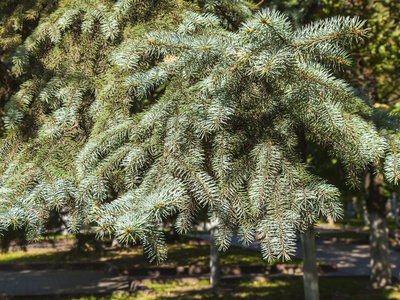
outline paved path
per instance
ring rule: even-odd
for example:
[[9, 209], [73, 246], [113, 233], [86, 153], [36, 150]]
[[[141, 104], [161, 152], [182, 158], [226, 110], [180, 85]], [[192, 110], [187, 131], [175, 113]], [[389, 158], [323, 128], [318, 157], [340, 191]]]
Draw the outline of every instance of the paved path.
[[[123, 290], [128, 288], [128, 278], [124, 276], [112, 276], [111, 274], [100, 271], [84, 270], [47, 270], [39, 271], [27, 270], [25, 271], [0, 271], [0, 295], [46, 295], [79, 294], [110, 293], [116, 290]], [[316, 239], [316, 244], [318, 261], [335, 264], [338, 264], [338, 271], [324, 274], [324, 276], [357, 275], [369, 275], [369, 246], [361, 244], [347, 243], [337, 241]], [[400, 270], [400, 252], [391, 250], [392, 275], [398, 277]], [[301, 258], [302, 254], [301, 243], [297, 243], [297, 249], [296, 256]], [[258, 251], [260, 247], [259, 241], [247, 247]], [[241, 244], [234, 236], [232, 245], [241, 246]], [[195, 235], [203, 239], [210, 239], [208, 234]]]
[[[317, 261], [338, 265], [338, 271], [324, 274], [325, 275], [333, 276], [346, 275], [362, 275], [369, 276], [370, 272], [369, 264], [370, 260], [369, 245], [365, 244], [347, 243], [339, 241], [317, 239], [316, 241]], [[391, 258], [392, 275], [398, 278], [400, 271], [400, 251], [391, 250], [390, 254]], [[234, 235], [232, 241], [232, 245], [260, 251], [260, 242], [257, 241], [251, 245], [243, 246], [241, 242], [240, 243]], [[297, 250], [294, 257], [302, 258], [302, 248], [299, 240], [297, 243]], [[197, 234], [192, 236], [207, 240], [210, 239], [209, 234]]]
[[[369, 244], [360, 244], [337, 242], [330, 240], [316, 240], [317, 259], [318, 261], [333, 264], [337, 264], [338, 268], [338, 272], [327, 273], [323, 275], [331, 276], [348, 275], [362, 275], [369, 276], [370, 272], [369, 264], [370, 264]], [[400, 252], [391, 250], [390, 257], [391, 255], [391, 260], [392, 276], [397, 277], [399, 276], [400, 268]], [[296, 257], [302, 257], [302, 252], [301, 243], [297, 243]]]
[[128, 278], [124, 276], [109, 276], [107, 273], [99, 271], [83, 270], [26, 270], [24, 271], [0, 271], [0, 295], [10, 295], [14, 296], [33, 295], [37, 296], [41, 295], [86, 294], [111, 293], [116, 290], [128, 289]]

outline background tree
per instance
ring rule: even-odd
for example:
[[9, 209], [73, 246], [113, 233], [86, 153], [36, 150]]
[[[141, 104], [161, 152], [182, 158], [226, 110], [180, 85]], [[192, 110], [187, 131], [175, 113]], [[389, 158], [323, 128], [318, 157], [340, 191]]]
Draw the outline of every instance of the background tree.
[[[366, 25], [370, 30], [370, 34], [364, 42], [356, 45], [352, 54], [354, 61], [351, 67], [344, 73], [337, 75], [348, 80], [351, 84], [359, 89], [360, 96], [368, 100], [370, 104], [382, 110], [396, 110], [399, 105], [400, 85], [399, 61], [400, 57], [397, 40], [400, 33], [399, 16], [400, 3], [396, 1], [368, 1], [355, 1], [349, 0], [329, 1], [306, 1], [283, 1], [278, 4], [291, 12], [290, 16], [299, 23], [315, 20], [327, 17], [345, 15], [357, 16], [367, 21]], [[371, 219], [370, 235], [371, 255], [371, 281], [374, 287], [383, 286], [390, 283], [391, 279], [389, 256], [388, 230], [386, 216], [386, 209], [387, 197], [384, 193], [383, 178], [374, 175], [376, 166], [370, 165], [364, 181], [365, 188], [360, 186], [364, 193], [363, 197], [366, 201], [366, 206], [368, 214]], [[353, 191], [359, 195], [361, 192]]]
[[[16, 77], [11, 71], [12, 63], [12, 57], [16, 49], [37, 25], [40, 17], [49, 14], [53, 8], [51, 1], [16, 1], [11, 0], [0, 3], [0, 119], [2, 120], [0, 124], [0, 137], [2, 137], [4, 132], [3, 120], [4, 116], [4, 107], [7, 101], [9, 101], [12, 95], [18, 91], [21, 80]], [[8, 251], [11, 240], [17, 241], [24, 250], [27, 243], [23, 228], [16, 230], [10, 230], [4, 233], [1, 244], [2, 252]]]
[[[347, 73], [347, 77], [355, 85], [362, 87], [373, 105], [382, 109], [393, 107], [400, 99], [400, 85], [399, 64], [400, 58], [397, 40], [400, 33], [399, 15], [400, 3], [391, 1], [344, 1], [338, 3], [336, 9], [339, 14], [345, 13], [358, 15], [367, 20], [367, 26], [371, 28], [371, 34], [365, 43], [357, 47], [356, 51], [359, 53], [356, 57], [354, 66], [351, 71]], [[371, 279], [373, 286], [380, 287], [391, 283], [390, 259], [387, 221], [386, 216], [387, 212], [386, 208], [387, 198], [383, 191], [384, 178], [379, 174], [375, 176], [377, 165], [371, 165], [365, 179], [366, 198], [366, 205], [370, 222], [371, 270]]]
[[15, 75], [11, 73], [12, 61], [12, 57], [17, 48], [31, 33], [38, 24], [40, 18], [48, 15], [55, 9], [57, 1], [42, 0], [40, 1], [25, 1], [5, 0], [0, 5], [0, 84], [0, 105], [3, 110], [4, 105], [17, 90], [21, 80], [17, 79]]

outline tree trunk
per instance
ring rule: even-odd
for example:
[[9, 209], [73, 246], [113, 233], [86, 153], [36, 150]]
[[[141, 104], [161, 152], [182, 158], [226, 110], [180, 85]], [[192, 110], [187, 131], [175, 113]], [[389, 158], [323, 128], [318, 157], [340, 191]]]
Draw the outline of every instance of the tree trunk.
[[390, 257], [389, 246], [388, 231], [387, 220], [378, 213], [369, 213], [370, 227], [370, 245], [371, 267], [371, 272], [370, 277], [373, 288], [379, 288], [391, 284], [391, 278]]
[[386, 216], [386, 201], [383, 195], [383, 175], [379, 174], [375, 175], [376, 163], [368, 170], [365, 183], [366, 185], [366, 203], [370, 224], [370, 241], [371, 269], [370, 278], [372, 287], [377, 288], [391, 284], [390, 253], [388, 235], [388, 230]]
[[[302, 245], [303, 253], [303, 283], [305, 295], [305, 300], [319, 300], [319, 288], [317, 267], [316, 260], [315, 233], [313, 226], [309, 224], [309, 228], [305, 232], [300, 233]], [[301, 155], [301, 158], [304, 163], [307, 163], [307, 142], [305, 137], [304, 128], [298, 133], [299, 141], [299, 151]]]
[[354, 217], [357, 219], [359, 218], [360, 214], [358, 206], [358, 201], [357, 196], [353, 196], [352, 199], [352, 204], [354, 213]]
[[332, 217], [330, 216], [327, 217], [328, 225], [330, 227], [334, 227], [335, 226], [335, 222], [334, 222]]
[[316, 259], [315, 236], [314, 228], [311, 227], [304, 232], [300, 234], [301, 238], [303, 253], [303, 276], [304, 284], [305, 300], [319, 300], [319, 294], [318, 277]]
[[[400, 228], [400, 222], [399, 218], [398, 203], [397, 198], [395, 193], [393, 191], [392, 196], [392, 208], [395, 219], [396, 226], [399, 228]], [[397, 231], [396, 232], [397, 234]]]
[[213, 288], [217, 287], [220, 283], [221, 276], [220, 273], [220, 256], [218, 248], [215, 244], [215, 239], [218, 226], [218, 224], [217, 220], [212, 220], [211, 222], [210, 237], [210, 282]]

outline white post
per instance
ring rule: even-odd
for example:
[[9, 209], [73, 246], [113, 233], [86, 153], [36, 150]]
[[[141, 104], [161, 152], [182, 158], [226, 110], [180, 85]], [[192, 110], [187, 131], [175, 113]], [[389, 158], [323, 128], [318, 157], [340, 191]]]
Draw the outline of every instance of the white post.
[[303, 276], [304, 284], [305, 300], [319, 300], [319, 294], [318, 277], [316, 259], [315, 234], [314, 228], [312, 227], [301, 233], [301, 239], [303, 251]]
[[210, 282], [213, 288], [217, 287], [220, 283], [221, 276], [220, 273], [220, 260], [218, 247], [215, 244], [215, 239], [218, 227], [218, 222], [215, 218], [214, 220], [211, 220], [210, 237]]

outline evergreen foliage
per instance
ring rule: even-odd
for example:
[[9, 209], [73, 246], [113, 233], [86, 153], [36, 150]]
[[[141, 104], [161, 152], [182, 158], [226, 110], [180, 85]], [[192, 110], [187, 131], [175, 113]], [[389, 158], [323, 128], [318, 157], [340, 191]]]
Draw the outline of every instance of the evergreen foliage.
[[[29, 69], [30, 75], [9, 103], [5, 121], [7, 136], [1, 141], [0, 224], [2, 228], [27, 226], [33, 237], [39, 235], [47, 210], [67, 208], [70, 213], [69, 230], [76, 231], [85, 222], [95, 222], [100, 235], [113, 231], [123, 241], [141, 241], [151, 260], [163, 260], [166, 256], [166, 246], [158, 223], [172, 215], [178, 214], [176, 227], [180, 233], [187, 233], [200, 210], [206, 207], [210, 218], [219, 221], [218, 244], [222, 250], [229, 246], [233, 228], [238, 227], [241, 241], [251, 243], [256, 235], [261, 239], [263, 256], [270, 260], [276, 257], [287, 259], [294, 250], [296, 230], [304, 230], [322, 214], [335, 219], [341, 215], [338, 189], [310, 171], [304, 158], [304, 146], [309, 141], [318, 144], [332, 157], [340, 161], [351, 185], [356, 186], [366, 167], [373, 162], [381, 162], [386, 179], [394, 183], [398, 181], [399, 144], [392, 118], [369, 107], [344, 80], [336, 78], [332, 73], [350, 65], [350, 56], [344, 47], [365, 38], [364, 23], [357, 18], [333, 17], [294, 30], [287, 17], [275, 10], [266, 9], [254, 14], [236, 30], [240, 20], [251, 13], [243, 1], [204, 1], [205, 14], [198, 13], [196, 7], [178, 1], [176, 5], [190, 10], [177, 29], [129, 34], [134, 26], [121, 22], [129, 16], [152, 12], [153, 6], [147, 1], [120, 1], [110, 5], [83, 1], [66, 1], [19, 47], [14, 58], [14, 70], [18, 75]], [[135, 113], [150, 99], [154, 99], [142, 113]], [[38, 50], [47, 48], [47, 54]]]
[[[24, 2], [20, 4], [8, 1], [4, 12], [9, 18], [4, 18], [1, 29], [4, 55], [4, 64], [14, 61], [12, 76], [18, 81], [22, 81], [18, 92], [13, 95], [6, 105], [6, 115], [3, 120], [7, 132], [1, 142], [1, 173], [2, 214], [8, 216], [1, 221], [3, 227], [27, 225], [32, 237], [36, 236], [48, 211], [54, 209], [67, 209], [82, 221], [87, 210], [77, 196], [79, 183], [82, 179], [78, 175], [75, 157], [91, 133], [96, 134], [129, 118], [137, 102], [126, 94], [126, 90], [115, 88], [121, 85], [121, 75], [109, 64], [110, 55], [124, 41], [123, 34], [135, 37], [141, 36], [147, 28], [173, 27], [182, 18], [180, 13], [166, 23], [164, 11], [177, 10], [196, 10], [200, 9], [183, 1], [165, 1], [152, 7], [148, 1], [129, 1], [97, 5], [92, 1], [61, 1], [57, 4], [43, 1], [37, 6]], [[20, 22], [25, 25], [25, 16], [30, 14], [37, 10], [36, 20], [41, 17], [38, 27], [22, 42], [11, 40], [12, 28], [19, 28], [11, 23]], [[107, 20], [103, 16], [113, 19], [110, 27], [105, 26]], [[72, 219], [70, 223], [71, 229], [75, 228], [76, 220]], [[13, 49], [17, 49], [12, 60], [10, 53]], [[115, 21], [120, 26], [115, 29]], [[148, 68], [143, 64], [140, 68]]]

